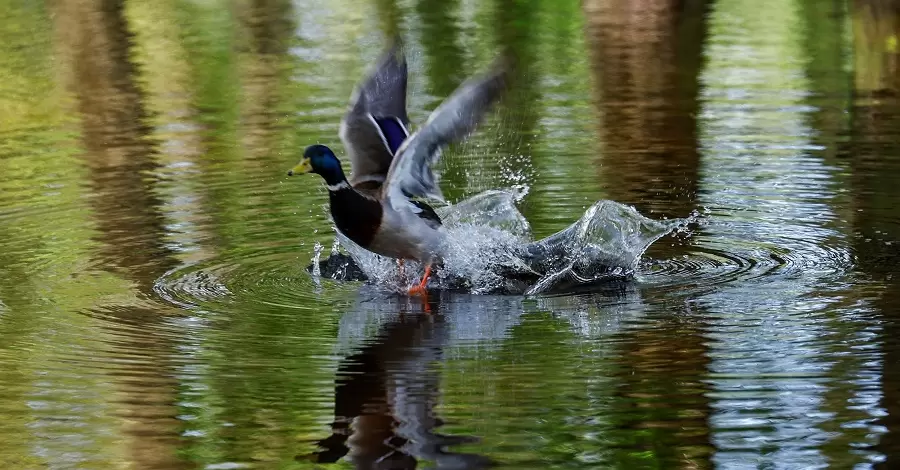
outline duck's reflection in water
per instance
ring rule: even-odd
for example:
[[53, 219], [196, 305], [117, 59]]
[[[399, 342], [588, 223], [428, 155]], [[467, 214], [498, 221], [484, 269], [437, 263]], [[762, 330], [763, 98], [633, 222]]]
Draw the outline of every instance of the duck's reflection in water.
[[474, 441], [475, 437], [442, 435], [434, 431], [443, 424], [435, 414], [435, 406], [439, 401], [440, 371], [439, 364], [449, 337], [448, 327], [439, 300], [431, 299], [427, 305], [423, 302], [417, 307], [401, 307], [398, 314], [380, 325], [376, 335], [357, 352], [346, 357], [339, 366], [335, 388], [335, 410], [331, 436], [319, 441], [320, 450], [308, 458], [321, 463], [331, 463], [345, 457], [359, 469], [414, 469], [422, 460], [433, 464], [432, 468], [451, 469], [476, 469], [490, 467], [491, 461], [484, 456], [452, 452], [448, 447]]

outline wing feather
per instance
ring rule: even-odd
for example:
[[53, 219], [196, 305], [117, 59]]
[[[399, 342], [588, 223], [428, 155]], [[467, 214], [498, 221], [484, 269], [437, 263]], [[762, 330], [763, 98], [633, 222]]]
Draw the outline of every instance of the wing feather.
[[470, 79], [465, 82], [431, 114], [427, 122], [403, 143], [393, 161], [387, 174], [384, 191], [393, 207], [398, 210], [404, 205], [408, 207], [410, 197], [425, 197], [443, 201], [443, 196], [437, 184], [431, 167], [439, 158], [442, 149], [451, 143], [462, 140], [471, 134], [490, 108], [505, 91], [510, 71], [507, 59], [502, 56], [487, 73]]
[[[408, 69], [400, 40], [396, 37], [382, 55], [374, 67], [356, 87], [351, 97], [350, 104], [342, 120], [339, 134], [348, 155], [351, 167], [351, 184], [367, 181], [383, 181], [390, 167], [397, 145], [408, 136], [409, 120], [406, 109], [406, 104]], [[390, 121], [394, 121], [399, 125], [392, 125]]]

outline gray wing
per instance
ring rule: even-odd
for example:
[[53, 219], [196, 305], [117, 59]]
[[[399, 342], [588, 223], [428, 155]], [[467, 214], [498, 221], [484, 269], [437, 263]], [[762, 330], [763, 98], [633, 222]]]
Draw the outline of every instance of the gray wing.
[[396, 150], [409, 134], [409, 121], [406, 109], [407, 79], [408, 71], [400, 40], [395, 38], [366, 77], [358, 84], [351, 97], [350, 105], [342, 120], [339, 135], [348, 154], [351, 166], [351, 184], [367, 181], [384, 181]]
[[426, 197], [443, 201], [441, 190], [436, 183], [431, 167], [439, 158], [441, 149], [452, 143], [465, 138], [472, 132], [493, 104], [506, 89], [510, 69], [508, 60], [502, 56], [488, 72], [483, 75], [469, 79], [464, 83], [430, 115], [428, 121], [401, 146], [389, 170], [383, 191], [394, 208], [399, 210], [403, 205], [408, 206], [408, 197]]

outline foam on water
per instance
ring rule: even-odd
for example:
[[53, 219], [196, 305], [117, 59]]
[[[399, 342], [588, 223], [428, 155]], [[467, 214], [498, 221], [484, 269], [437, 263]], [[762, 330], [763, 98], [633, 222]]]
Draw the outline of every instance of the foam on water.
[[[609, 201], [599, 201], [590, 207], [580, 219], [564, 230], [541, 240], [533, 241], [529, 224], [515, 206], [516, 194], [496, 190], [485, 192], [456, 204], [436, 209], [444, 222], [447, 235], [442, 269], [436, 271], [431, 287], [486, 293], [496, 292], [538, 294], [632, 276], [642, 254], [657, 239], [688, 223], [690, 219], [656, 221], [644, 217], [632, 207]], [[395, 260], [376, 255], [360, 247], [338, 233], [337, 238], [370, 281], [391, 290], [404, 291], [421, 275], [422, 267], [417, 263], [405, 262], [402, 276]]]

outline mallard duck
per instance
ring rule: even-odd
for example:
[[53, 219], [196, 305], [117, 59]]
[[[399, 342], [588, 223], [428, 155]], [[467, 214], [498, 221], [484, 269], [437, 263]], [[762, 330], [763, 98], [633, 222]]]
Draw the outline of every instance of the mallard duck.
[[[504, 90], [508, 72], [505, 60], [499, 61], [488, 73], [465, 82], [431, 114], [423, 127], [408, 137], [405, 107], [406, 67], [395, 46], [367, 80], [363, 81], [355, 92], [341, 126], [341, 135], [351, 160], [351, 181], [346, 178], [340, 162], [331, 149], [324, 145], [311, 145], [304, 150], [303, 158], [287, 175], [317, 173], [324, 179], [329, 193], [331, 215], [338, 230], [358, 245], [377, 254], [401, 260], [414, 260], [425, 264], [425, 272], [420, 282], [409, 290], [411, 294], [424, 293], [434, 263], [441, 261], [446, 234], [434, 209], [423, 202], [411, 198], [419, 197], [445, 201], [431, 168], [438, 159], [443, 148], [468, 136]], [[405, 138], [391, 153], [401, 135]]]

